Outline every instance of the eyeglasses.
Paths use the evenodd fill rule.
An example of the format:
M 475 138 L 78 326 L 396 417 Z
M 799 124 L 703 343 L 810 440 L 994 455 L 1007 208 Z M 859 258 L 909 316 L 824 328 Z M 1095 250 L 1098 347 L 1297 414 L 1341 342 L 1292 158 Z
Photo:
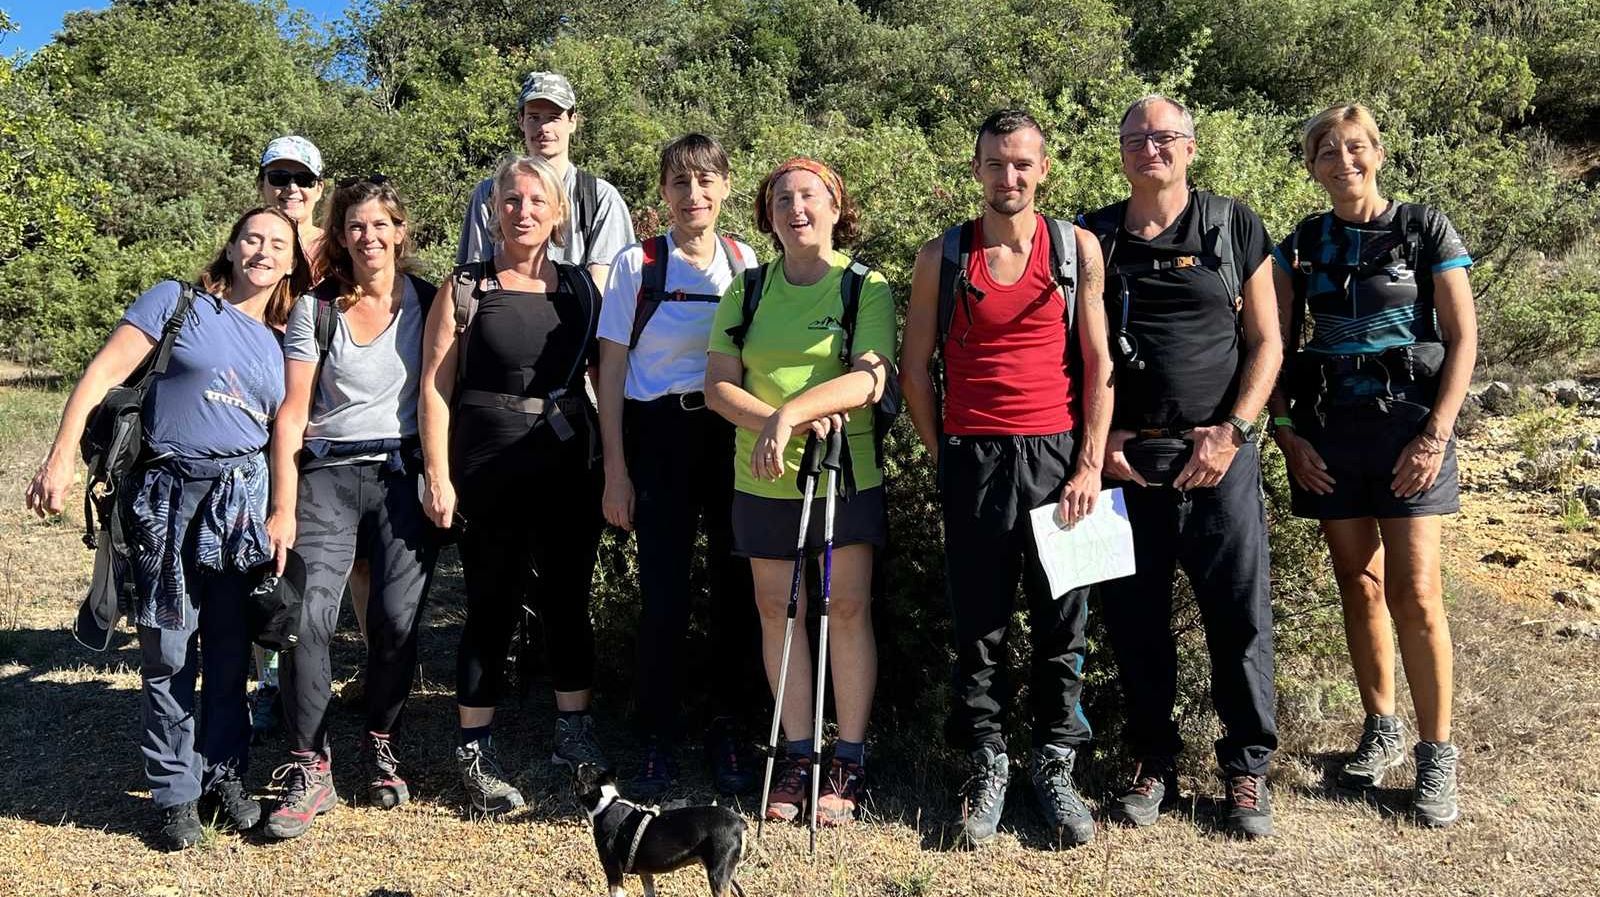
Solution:
M 1119 135 L 1119 142 L 1122 150 L 1126 152 L 1136 152 L 1142 150 L 1147 143 L 1153 144 L 1156 149 L 1164 149 L 1177 140 L 1193 138 L 1193 134 L 1177 131 L 1150 131 L 1125 134 Z
M 339 179 L 336 183 L 338 188 L 343 189 L 351 187 L 363 182 L 372 184 L 376 186 L 385 184 L 389 181 L 388 177 L 380 173 L 374 173 L 364 176 L 355 176 Z
M 283 188 L 293 184 L 303 189 L 308 189 L 314 187 L 320 182 L 321 178 L 309 171 L 293 171 L 285 169 L 271 169 L 264 172 L 264 180 L 274 188 Z

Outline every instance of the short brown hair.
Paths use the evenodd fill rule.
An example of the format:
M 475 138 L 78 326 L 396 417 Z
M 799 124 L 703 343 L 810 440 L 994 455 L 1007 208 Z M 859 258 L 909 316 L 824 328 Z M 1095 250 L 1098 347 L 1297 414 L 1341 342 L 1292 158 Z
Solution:
M 358 290 L 349 249 L 340 242 L 348 210 L 371 200 L 377 200 L 393 222 L 406 228 L 405 235 L 396 251 L 396 267 L 401 272 L 409 271 L 413 247 L 412 230 L 403 200 L 391 182 L 378 174 L 339 186 L 328 204 L 322 225 L 325 232 L 320 251 L 322 270 L 327 278 L 337 282 L 341 299 L 356 296 Z
M 1345 103 L 1326 108 L 1311 118 L 1305 126 L 1302 143 L 1303 162 L 1309 172 L 1313 170 L 1317 147 L 1330 131 L 1345 123 L 1353 123 L 1362 128 L 1375 147 L 1382 149 L 1383 145 L 1380 131 L 1371 111 L 1361 103 Z
M 846 189 L 843 180 L 833 168 L 816 160 L 799 158 L 786 161 L 778 166 L 764 178 L 758 189 L 755 206 L 756 224 L 759 231 L 770 236 L 777 251 L 782 252 L 783 247 L 775 232 L 770 208 L 773 188 L 777 179 L 786 174 L 800 170 L 811 171 L 823 181 L 839 213 L 839 219 L 833 230 L 832 241 L 835 248 L 849 246 L 859 237 L 860 229 L 858 208 Z
M 281 279 L 268 302 L 264 315 L 265 322 L 272 327 L 281 328 L 286 325 L 290 311 L 298 297 L 310 289 L 313 270 L 303 250 L 296 223 L 278 208 L 259 206 L 245 211 L 234 223 L 224 245 L 197 277 L 202 288 L 211 295 L 226 299 L 231 298 L 234 263 L 227 257 L 227 248 L 237 242 L 243 229 L 253 217 L 264 215 L 279 219 L 288 226 L 292 235 L 293 271 Z
M 661 151 L 658 183 L 665 184 L 672 173 L 677 172 L 695 173 L 700 172 L 714 173 L 724 178 L 730 175 L 729 159 L 723 147 L 715 138 L 699 133 L 687 133 L 668 143 Z

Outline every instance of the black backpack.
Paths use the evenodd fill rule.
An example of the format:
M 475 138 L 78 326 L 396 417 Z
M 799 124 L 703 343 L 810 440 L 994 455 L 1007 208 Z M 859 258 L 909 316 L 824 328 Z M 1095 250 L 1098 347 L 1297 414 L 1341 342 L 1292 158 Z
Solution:
M 97 552 L 94 580 L 73 627 L 75 637 L 89 648 L 105 650 L 122 608 L 136 599 L 136 586 L 131 576 L 132 550 L 132 524 L 127 481 L 144 453 L 143 410 L 150 385 L 167 371 L 176 338 L 195 301 L 195 287 L 187 282 L 180 282 L 179 298 L 153 349 L 123 383 L 110 389 L 90 414 L 79 447 L 87 468 L 84 504 L 85 546 Z
M 595 234 L 594 229 L 598 206 L 598 178 L 594 175 L 581 167 L 576 169 L 576 208 L 574 212 L 579 232 L 584 236 L 584 252 L 579 264 L 586 269 L 591 263 L 591 257 Z
M 967 274 L 972 253 L 976 248 L 976 222 L 970 220 L 949 228 L 943 233 L 938 297 L 937 330 L 934 352 L 936 374 L 934 381 L 941 412 L 938 416 L 941 426 L 944 389 L 944 348 L 951 335 L 957 311 L 961 309 L 972 321 L 972 304 L 984 299 L 984 292 L 971 284 Z M 1065 349 L 1069 375 L 1075 383 L 1081 381 L 1082 353 L 1077 351 L 1076 292 L 1077 249 L 1074 229 L 1071 221 L 1046 217 L 1045 221 L 1050 247 L 1050 263 L 1053 280 L 1064 293 L 1065 306 L 1064 323 L 1067 333 Z M 1075 419 L 1081 417 L 1078 409 L 1074 408 Z M 958 343 L 965 339 L 957 336 Z M 1078 401 L 1081 405 L 1081 390 Z
M 316 300 L 314 332 L 319 358 L 319 366 L 327 357 L 337 326 L 337 317 L 335 305 L 341 297 L 341 286 L 332 277 L 325 279 L 311 291 Z M 438 286 L 417 275 L 406 273 L 405 277 L 409 279 L 418 297 L 422 317 L 425 322 Z
M 123 482 L 142 456 L 144 448 L 142 411 L 150 385 L 167 370 L 177 335 L 194 304 L 195 289 L 191 283 L 181 282 L 179 298 L 154 348 L 123 383 L 108 390 L 104 399 L 91 411 L 80 441 L 80 451 L 87 467 L 85 500 L 86 546 L 93 549 L 97 544 L 94 510 L 99 512 L 100 523 L 120 549 L 126 545 L 119 515 L 111 512 L 122 491 Z
M 1353 267 L 1343 262 L 1323 263 L 1310 250 L 1322 240 L 1331 223 L 1332 212 L 1315 213 L 1305 218 L 1293 230 L 1290 278 L 1294 292 L 1290 330 L 1290 342 L 1285 348 L 1290 359 L 1300 351 L 1309 299 L 1308 290 L 1310 276 L 1319 271 L 1345 277 L 1347 281 L 1366 277 L 1397 263 L 1407 270 L 1416 272 L 1420 263 L 1420 245 L 1426 206 L 1401 202 L 1395 213 L 1399 231 L 1391 230 L 1366 247 L 1366 257 Z
M 843 273 L 840 286 L 842 305 L 840 325 L 844 333 L 838 358 L 843 368 L 848 371 L 854 361 L 853 345 L 862 289 L 871 270 L 864 264 L 852 258 Z M 875 457 L 881 471 L 884 463 L 884 442 L 903 405 L 898 379 L 892 373 L 892 358 L 883 394 L 873 407 Z M 736 347 L 742 348 L 762 297 L 766 281 L 767 264 L 743 271 L 743 294 L 741 322 L 725 331 Z M 844 456 L 847 495 L 854 492 L 853 477 L 849 469 L 849 455 L 847 451 Z

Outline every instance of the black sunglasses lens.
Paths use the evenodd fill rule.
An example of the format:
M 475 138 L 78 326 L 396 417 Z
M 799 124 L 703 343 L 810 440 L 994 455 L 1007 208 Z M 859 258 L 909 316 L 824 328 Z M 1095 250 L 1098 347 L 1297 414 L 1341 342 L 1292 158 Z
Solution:
M 269 185 L 279 188 L 286 187 L 292 183 L 304 189 L 308 189 L 316 185 L 318 177 L 309 171 L 293 172 L 281 169 L 276 169 L 266 172 L 266 180 Z
M 360 176 L 348 177 L 341 179 L 337 182 L 337 186 L 342 189 L 351 187 L 362 182 L 370 183 L 374 185 L 382 185 L 388 182 L 389 179 L 384 175 L 380 173 L 375 173 L 365 176 Z

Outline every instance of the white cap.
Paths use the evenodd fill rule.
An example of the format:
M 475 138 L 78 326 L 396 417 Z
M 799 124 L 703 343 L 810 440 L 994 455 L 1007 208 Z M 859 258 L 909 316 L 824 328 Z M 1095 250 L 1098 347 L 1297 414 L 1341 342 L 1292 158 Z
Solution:
M 276 138 L 269 142 L 262 155 L 260 165 L 264 169 L 269 163 L 280 160 L 289 160 L 302 164 L 313 174 L 320 178 L 322 174 L 323 163 L 321 154 L 317 147 L 304 137 L 290 135 Z

